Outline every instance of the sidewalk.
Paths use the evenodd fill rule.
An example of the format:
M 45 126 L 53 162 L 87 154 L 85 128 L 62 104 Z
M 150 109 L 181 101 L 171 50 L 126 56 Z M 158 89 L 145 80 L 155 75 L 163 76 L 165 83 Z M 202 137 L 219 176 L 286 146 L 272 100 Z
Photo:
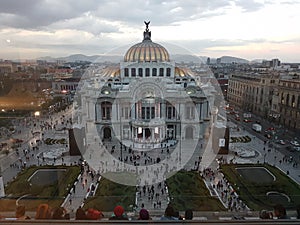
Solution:
M 66 210 L 72 214 L 74 214 L 78 208 L 79 206 L 83 206 L 84 202 L 87 198 L 90 193 L 91 187 L 92 184 L 96 185 L 98 177 L 96 176 L 95 175 L 93 179 L 89 173 L 88 174 L 87 166 L 84 166 L 84 172 L 78 176 L 78 180 L 73 184 L 75 185 L 71 188 L 70 192 L 65 199 L 61 206 L 65 208 Z

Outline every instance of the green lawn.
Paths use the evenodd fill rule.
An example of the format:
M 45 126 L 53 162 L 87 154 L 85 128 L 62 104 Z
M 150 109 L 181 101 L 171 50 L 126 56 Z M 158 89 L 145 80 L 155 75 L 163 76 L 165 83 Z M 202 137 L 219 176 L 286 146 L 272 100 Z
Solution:
M 127 186 L 116 183 L 109 180 L 103 177 L 102 176 L 98 187 L 95 196 L 96 197 L 88 198 L 85 205 L 84 206 L 85 209 L 90 208 L 94 208 L 103 211 L 113 211 L 114 207 L 117 205 L 122 205 L 126 211 L 127 211 L 131 210 L 133 205 L 135 204 L 136 188 L 132 186 Z
M 14 202 L 14 211 L 15 207 L 15 200 L 24 195 L 29 195 L 21 201 L 26 203 L 26 209 L 34 209 L 38 204 L 43 203 L 48 203 L 54 207 L 59 205 L 63 202 L 64 198 L 67 194 L 80 173 L 80 168 L 76 166 L 70 166 L 72 167 L 64 166 L 34 166 L 30 167 L 18 174 L 18 176 L 5 187 L 5 191 L 7 198 L 0 200 L 0 210 L 10 210 L 11 201 Z M 30 184 L 28 179 L 35 171 L 42 169 L 66 169 L 65 175 L 51 185 L 40 185 Z
M 198 172 L 191 172 L 181 171 L 176 174 L 168 179 L 166 181 L 168 188 L 170 196 L 171 203 L 177 211 L 178 210 L 183 211 L 187 209 L 191 209 L 195 211 L 215 211 L 226 210 L 221 203 L 217 198 L 210 196 L 210 194 Z
M 232 185 L 239 195 L 242 200 L 253 210 L 272 209 L 275 204 L 279 203 L 283 204 L 286 208 L 295 208 L 300 201 L 300 186 L 292 180 L 277 168 L 269 165 L 254 164 L 228 164 L 221 166 L 221 170 L 225 176 Z M 264 177 L 262 175 L 254 174 L 249 174 L 249 176 L 257 176 L 257 182 L 247 178 L 247 176 L 243 176 L 237 172 L 236 168 L 240 168 L 243 167 L 263 167 L 270 171 L 277 179 L 274 181 L 263 182 Z M 269 192 L 277 192 L 285 194 L 290 198 L 290 202 L 287 201 L 283 202 L 277 202 L 281 199 L 278 198 L 277 200 L 271 199 L 265 194 Z M 255 170 L 252 171 L 255 173 Z

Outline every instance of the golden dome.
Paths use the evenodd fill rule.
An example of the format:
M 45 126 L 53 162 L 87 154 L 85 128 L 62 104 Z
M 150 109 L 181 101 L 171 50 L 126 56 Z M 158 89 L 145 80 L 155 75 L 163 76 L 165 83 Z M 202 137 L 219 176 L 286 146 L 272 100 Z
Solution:
M 148 22 L 148 25 L 145 21 L 146 26 L 146 30 L 144 32 L 144 37 L 143 41 L 130 47 L 128 51 L 126 53 L 124 57 L 124 61 L 127 62 L 148 62 L 153 61 L 155 62 L 170 61 L 169 57 L 169 53 L 167 51 L 164 47 L 158 44 L 151 41 L 151 33 L 148 28 L 148 26 L 150 22 Z
M 149 40 L 144 41 L 133 46 L 128 50 L 124 57 L 124 61 L 127 62 L 141 62 L 160 61 L 169 61 L 169 55 L 166 49 L 162 46 Z

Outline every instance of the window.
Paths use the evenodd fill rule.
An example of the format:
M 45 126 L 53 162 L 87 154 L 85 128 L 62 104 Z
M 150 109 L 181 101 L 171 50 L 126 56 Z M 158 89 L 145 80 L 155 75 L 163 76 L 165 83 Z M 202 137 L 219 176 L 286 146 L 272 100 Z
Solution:
M 127 107 L 123 107 L 122 110 L 122 117 L 125 119 L 129 119 L 130 117 L 130 112 L 129 107 L 125 106 Z
M 154 68 L 152 70 L 152 76 L 157 76 L 157 70 L 158 69 Z
M 154 119 L 155 117 L 155 107 L 151 107 L 151 119 Z
M 148 68 L 146 68 L 145 72 L 145 76 L 148 77 L 150 76 L 150 69 Z
M 164 76 L 164 68 L 160 68 L 159 71 L 159 76 Z
M 284 104 L 284 94 L 282 92 L 281 97 L 281 104 Z
M 125 68 L 124 71 L 124 76 L 127 77 L 129 76 L 129 72 L 128 68 Z
M 131 68 L 131 77 L 136 77 L 136 69 L 135 68 Z
M 111 116 L 112 104 L 109 102 L 102 102 L 101 105 L 102 116 L 102 120 L 111 120 Z
M 144 119 L 150 119 L 150 107 L 146 107 L 146 118 Z
M 142 119 L 148 120 L 150 119 L 154 119 L 155 117 L 155 108 L 154 106 L 150 107 L 146 106 L 148 107 L 142 107 L 142 116 L 141 114 Z
M 138 70 L 138 75 L 141 77 L 143 77 L 143 70 L 144 69 L 140 68 Z
M 146 112 L 145 114 L 146 108 L 144 107 L 142 107 L 142 113 L 141 118 L 144 119 L 145 119 L 145 118 Z
M 171 68 L 167 68 L 166 72 L 166 76 L 171 76 Z
M 171 112 L 172 108 L 170 107 L 168 107 L 167 110 L 167 118 L 170 119 L 171 119 L 172 115 L 172 110 Z
M 294 107 L 296 106 L 295 100 L 295 96 L 293 95 L 292 94 L 292 99 L 291 106 Z
M 175 119 L 176 117 L 175 118 L 176 112 L 176 110 L 174 106 L 168 106 L 167 109 L 167 119 Z
M 185 115 L 186 113 L 185 118 L 188 119 L 194 119 L 195 117 L 195 110 L 194 106 L 186 106 L 185 111 Z

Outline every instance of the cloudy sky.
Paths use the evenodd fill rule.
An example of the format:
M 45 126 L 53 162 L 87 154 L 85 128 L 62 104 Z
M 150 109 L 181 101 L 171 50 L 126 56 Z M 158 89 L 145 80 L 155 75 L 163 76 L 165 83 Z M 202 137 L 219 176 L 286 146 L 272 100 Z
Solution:
M 300 0 L 295 1 L 291 0 L 179 0 L 164 1 L 156 0 L 123 0 L 117 1 L 105 0 L 0 0 L 0 59 L 26 59 L 48 56 L 60 57 L 79 53 L 89 55 L 110 53 L 112 49 L 118 48 L 125 45 L 131 45 L 141 41 L 144 28 L 144 20 L 151 21 L 150 28 L 152 35 L 152 41 L 159 43 L 170 43 L 180 46 L 197 55 L 216 57 L 228 55 L 250 59 L 264 59 L 278 58 L 285 62 L 300 62 Z

